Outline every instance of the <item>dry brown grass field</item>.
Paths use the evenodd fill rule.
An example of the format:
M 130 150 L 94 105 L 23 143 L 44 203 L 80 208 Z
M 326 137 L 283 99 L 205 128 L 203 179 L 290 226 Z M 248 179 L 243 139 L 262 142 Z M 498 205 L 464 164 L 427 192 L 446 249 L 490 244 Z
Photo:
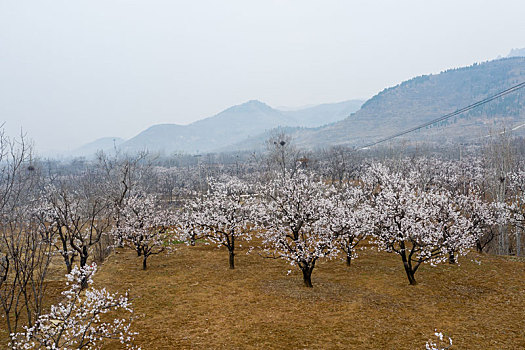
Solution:
M 363 251 L 350 268 L 338 260 L 319 262 L 313 274 L 314 289 L 303 288 L 301 271 L 280 260 L 264 259 L 255 252 L 249 255 L 241 248 L 236 257 L 236 270 L 228 270 L 228 251 L 200 243 L 193 248 L 180 244 L 172 254 L 151 257 L 148 271 L 141 271 L 141 259 L 131 250 L 118 250 L 100 267 L 94 282 L 97 286 L 120 292 L 130 291 L 137 318 L 133 326 L 139 333 L 135 343 L 146 349 L 423 349 L 436 328 L 451 336 L 454 342 L 453 349 L 525 349 L 525 261 L 510 257 L 500 257 L 471 253 L 460 260 L 460 265 L 423 266 L 416 274 L 419 285 L 409 286 L 399 257 L 393 254 L 379 253 L 372 249 Z M 106 344 L 103 349 L 119 349 L 118 344 Z M 53 290 L 56 296 L 57 282 L 53 282 Z
M 525 261 L 509 257 L 498 257 L 471 253 L 461 259 L 459 267 L 446 264 L 435 267 L 423 266 L 416 275 L 419 285 L 409 286 L 398 255 L 365 250 L 350 268 L 341 261 L 320 262 L 313 273 L 313 289 L 303 288 L 301 272 L 281 260 L 265 259 L 255 253 L 248 255 L 241 249 L 236 257 L 236 270 L 229 270 L 227 251 L 203 244 L 192 247 L 182 245 L 173 254 L 152 257 L 148 271 L 142 271 L 140 260 L 133 251 L 122 250 L 110 257 L 100 269 L 96 282 L 114 291 L 130 290 L 137 316 L 135 327 L 140 332 L 135 341 L 144 349 L 423 349 L 436 328 L 450 335 L 454 342 L 453 349 L 525 349 Z

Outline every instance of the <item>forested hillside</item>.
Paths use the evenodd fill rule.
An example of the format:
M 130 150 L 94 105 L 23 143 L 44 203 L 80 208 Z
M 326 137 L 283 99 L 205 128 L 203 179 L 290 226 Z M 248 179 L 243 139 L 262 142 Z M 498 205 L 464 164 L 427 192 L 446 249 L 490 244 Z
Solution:
M 436 75 L 421 76 L 384 90 L 366 102 L 359 111 L 342 121 L 318 130 L 296 133 L 297 142 L 302 146 L 316 146 L 334 144 L 360 145 L 420 124 L 473 103 L 525 80 L 525 57 L 516 57 L 477 64 L 467 67 L 449 70 Z M 525 122 L 525 91 L 520 91 L 492 102 L 470 112 L 433 126 L 410 136 L 411 140 L 424 138 L 428 141 L 468 141 L 504 127 L 509 128 L 520 122 Z

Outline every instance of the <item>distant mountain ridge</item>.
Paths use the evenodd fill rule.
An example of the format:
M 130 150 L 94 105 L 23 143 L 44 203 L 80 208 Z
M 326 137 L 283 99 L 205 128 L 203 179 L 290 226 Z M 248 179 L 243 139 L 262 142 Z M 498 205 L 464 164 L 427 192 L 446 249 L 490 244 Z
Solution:
M 364 103 L 360 109 L 346 118 L 331 124 L 315 128 L 287 128 L 285 131 L 292 136 L 296 145 L 301 148 L 312 149 L 338 145 L 359 147 L 421 124 L 469 105 L 519 83 L 525 82 L 525 57 L 512 57 L 482 63 L 460 68 L 450 69 L 437 74 L 419 76 L 385 89 Z M 431 142 L 442 144 L 446 142 L 469 142 L 480 139 L 489 134 L 500 131 L 504 127 L 520 135 L 525 134 L 525 127 L 520 127 L 525 121 L 525 88 L 468 112 L 397 139 Z M 265 141 L 272 132 L 267 132 L 256 137 L 244 140 L 228 148 L 232 151 L 241 150 L 262 149 Z
M 230 108 L 214 116 L 183 126 L 174 124 L 154 125 L 133 138 L 121 144 L 120 149 L 127 151 L 136 151 L 144 149 L 163 152 L 167 154 L 174 152 L 194 153 L 201 152 L 221 152 L 260 149 L 272 131 L 279 128 L 290 134 L 298 147 L 310 149 L 335 145 L 360 146 L 424 123 L 495 94 L 512 86 L 525 81 L 525 57 L 516 56 L 477 64 L 466 67 L 450 69 L 437 74 L 419 76 L 383 90 L 363 104 L 359 101 L 347 101 L 339 103 L 327 104 L 296 110 L 281 111 L 255 100 Z M 491 102 L 476 109 L 410 134 L 407 139 L 438 143 L 453 142 L 466 142 L 499 130 L 504 126 L 508 129 L 525 123 L 525 89 Z M 525 127 L 518 127 L 515 131 L 525 133 Z
M 355 146 L 362 145 L 421 124 L 486 98 L 521 82 L 525 82 L 525 57 L 514 57 L 496 60 L 461 68 L 447 70 L 439 74 L 416 77 L 393 87 L 385 89 L 364 103 L 360 110 L 339 122 L 314 130 L 299 130 L 293 133 L 298 146 L 309 148 L 340 144 Z M 491 102 L 476 109 L 409 135 L 410 139 L 441 143 L 446 141 L 457 142 L 464 142 L 478 136 L 485 135 L 492 130 L 498 129 L 505 125 L 508 127 L 525 121 L 525 91 L 521 90 L 512 94 Z
M 218 149 L 222 149 L 248 138 L 254 137 L 277 127 L 292 127 L 296 126 L 313 127 L 329 124 L 342 119 L 359 109 L 364 101 L 360 100 L 353 100 L 330 104 L 325 104 L 293 111 L 281 111 L 273 108 L 262 102 L 256 100 L 252 100 L 245 103 L 231 107 L 213 116 L 192 123 L 188 125 L 166 124 L 154 125 L 128 140 L 119 144 L 119 150 L 132 153 L 143 150 L 168 154 L 176 152 L 183 153 L 197 153 L 214 151 Z M 100 148 L 107 151 L 108 145 L 100 141 Z M 90 144 L 89 149 L 96 148 L 96 142 Z

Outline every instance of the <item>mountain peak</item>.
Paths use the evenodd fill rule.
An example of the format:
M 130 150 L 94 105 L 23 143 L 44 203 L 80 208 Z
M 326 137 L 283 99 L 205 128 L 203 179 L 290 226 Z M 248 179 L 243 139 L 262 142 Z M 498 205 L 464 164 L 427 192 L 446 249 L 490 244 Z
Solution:
M 246 102 L 229 108 L 225 111 L 234 112 L 241 112 L 258 110 L 262 110 L 267 111 L 272 110 L 274 109 L 265 103 L 258 100 L 250 100 Z
M 246 102 L 235 107 L 245 106 L 243 107 L 258 108 L 263 108 L 267 109 L 268 108 L 272 108 L 265 103 L 258 100 L 250 100 Z
M 263 102 L 259 101 L 260 100 L 252 99 L 254 100 L 250 100 L 242 104 L 242 105 L 246 105 L 261 106 L 269 106 Z

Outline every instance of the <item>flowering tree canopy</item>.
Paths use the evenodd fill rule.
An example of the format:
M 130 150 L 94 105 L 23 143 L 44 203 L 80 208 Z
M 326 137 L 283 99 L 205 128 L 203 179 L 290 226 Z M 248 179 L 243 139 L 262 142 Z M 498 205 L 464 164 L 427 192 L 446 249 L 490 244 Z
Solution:
M 79 268 L 75 266 L 67 276 L 69 289 L 61 293 L 65 300 L 53 306 L 48 314 L 40 315 L 34 325 L 23 332 L 12 335 L 11 349 L 102 349 L 102 342 L 106 339 L 115 339 L 126 345 L 127 348 L 134 348 L 131 344 L 135 333 L 130 330 L 132 318 L 123 318 L 117 317 L 110 320 L 107 314 L 111 312 L 126 312 L 132 315 L 133 309 L 127 295 L 110 294 L 106 289 L 96 289 L 90 286 L 86 290 L 82 286 L 93 284 L 92 276 L 96 271 L 96 265 Z
M 200 235 L 215 244 L 226 247 L 229 253 L 229 265 L 230 269 L 234 269 L 235 244 L 237 239 L 247 240 L 251 240 L 250 209 L 247 202 L 249 198 L 249 188 L 247 184 L 236 177 L 230 176 L 224 176 L 218 179 L 209 179 L 209 191 L 203 195 L 197 195 L 186 204 L 186 218 L 183 227 L 188 240 L 194 242 L 197 229 L 201 231 Z
M 147 269 L 147 260 L 149 256 L 163 252 L 169 246 L 169 235 L 172 231 L 175 221 L 171 212 L 160 207 L 156 196 L 142 193 L 132 195 L 125 199 L 123 207 L 120 212 L 120 221 L 119 226 L 115 228 L 115 234 L 117 238 L 130 245 L 137 251 L 137 255 L 143 257 L 143 269 Z
M 373 231 L 373 222 L 374 210 L 369 204 L 369 200 L 362 186 L 353 184 L 346 184 L 336 191 L 330 191 L 330 200 L 327 204 L 327 213 L 321 220 L 325 221 L 324 226 L 329 227 L 335 235 L 339 244 L 339 248 L 344 252 L 346 262 L 349 267 L 353 258 L 357 257 L 355 250 L 356 246 Z
M 311 276 L 313 270 L 318 259 L 335 257 L 338 251 L 337 236 L 324 219 L 332 207 L 330 196 L 336 189 L 327 185 L 313 175 L 300 171 L 293 177 L 279 174 L 269 183 L 260 187 L 261 198 L 258 202 L 257 221 L 261 229 L 259 233 L 263 241 L 265 251 L 272 256 L 282 258 L 297 266 L 301 269 L 305 286 L 312 287 Z
M 460 209 L 452 199 L 451 195 L 445 191 L 424 190 L 417 186 L 418 173 L 413 171 L 407 176 L 391 171 L 381 164 L 374 164 L 370 167 L 367 180 L 380 184 L 374 196 L 373 205 L 376 212 L 374 238 L 379 248 L 389 252 L 394 252 L 400 255 L 410 284 L 417 284 L 414 276 L 421 263 L 428 263 L 435 264 L 445 261 L 447 256 L 455 252 L 464 253 L 473 243 L 473 236 L 469 233 L 472 226 L 469 220 L 461 214 Z

